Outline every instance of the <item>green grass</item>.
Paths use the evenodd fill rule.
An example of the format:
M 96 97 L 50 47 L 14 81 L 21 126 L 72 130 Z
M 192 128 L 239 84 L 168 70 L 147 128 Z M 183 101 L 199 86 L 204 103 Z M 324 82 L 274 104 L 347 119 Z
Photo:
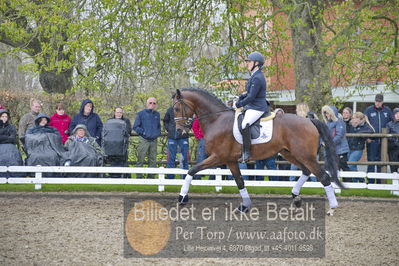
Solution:
M 58 192 L 62 191 L 73 192 L 91 191 L 102 192 L 120 191 L 127 192 L 131 191 L 144 192 L 158 192 L 158 185 L 84 185 L 70 184 L 66 185 L 52 184 L 43 184 L 41 190 L 35 190 L 34 185 L 32 184 L 0 184 L 0 191 L 29 192 L 37 191 L 38 192 Z M 352 189 L 341 190 L 341 196 L 351 196 L 374 197 L 384 197 L 382 198 L 399 197 L 397 196 L 391 195 L 390 191 L 382 190 Z M 248 187 L 248 192 L 251 194 L 276 194 L 291 195 L 291 188 L 256 187 Z M 190 186 L 190 193 L 217 193 L 214 186 Z M 320 188 L 301 188 L 301 194 L 314 195 L 325 195 L 324 189 Z M 238 193 L 237 187 L 223 187 L 221 193 L 234 194 Z M 178 193 L 180 190 L 180 186 L 165 186 L 165 191 Z

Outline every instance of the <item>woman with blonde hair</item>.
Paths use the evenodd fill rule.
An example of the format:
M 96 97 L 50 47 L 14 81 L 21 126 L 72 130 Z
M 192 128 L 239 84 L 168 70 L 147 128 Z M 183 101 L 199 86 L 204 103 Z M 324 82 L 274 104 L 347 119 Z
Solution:
M 306 118 L 317 119 L 317 115 L 314 114 L 310 109 L 307 103 L 301 102 L 296 105 L 296 114 L 299 116 Z M 290 170 L 299 170 L 299 167 L 291 163 Z M 290 176 L 289 179 L 289 181 L 296 181 L 297 177 L 298 176 Z M 309 180 L 313 182 L 317 182 L 317 181 L 316 177 L 312 176 L 311 176 Z
M 375 130 L 369 122 L 368 117 L 361 112 L 357 112 L 353 114 L 351 121 L 351 125 L 349 129 L 348 133 L 375 133 Z M 348 137 L 349 150 L 350 149 L 348 156 L 348 162 L 356 162 L 360 160 L 363 154 L 363 152 L 367 138 L 363 137 Z M 357 171 L 357 165 L 349 165 L 350 171 Z M 362 182 L 362 179 L 358 178 L 353 178 L 353 182 Z
M 334 106 L 329 106 L 327 105 L 322 107 L 322 112 L 323 118 L 325 122 L 329 129 L 331 135 L 336 146 L 336 152 L 339 158 L 339 169 L 346 171 L 350 171 L 347 163 L 348 159 L 349 147 L 348 142 L 346 136 L 346 126 L 344 122 L 338 115 L 338 109 Z M 343 180 L 346 182 L 346 179 Z

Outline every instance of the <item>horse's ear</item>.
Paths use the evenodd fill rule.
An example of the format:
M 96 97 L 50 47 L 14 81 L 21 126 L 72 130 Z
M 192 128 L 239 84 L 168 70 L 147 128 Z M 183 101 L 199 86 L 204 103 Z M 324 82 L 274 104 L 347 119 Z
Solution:
M 178 89 L 176 89 L 176 93 L 175 96 L 177 100 L 183 99 L 182 98 L 181 91 Z

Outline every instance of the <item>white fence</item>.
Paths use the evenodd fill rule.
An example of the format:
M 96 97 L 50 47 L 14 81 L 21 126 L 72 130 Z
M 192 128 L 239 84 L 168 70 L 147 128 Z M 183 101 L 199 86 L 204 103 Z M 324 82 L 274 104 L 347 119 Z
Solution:
M 186 174 L 187 170 L 172 168 L 146 168 L 124 167 L 53 167 L 31 166 L 0 166 L 0 172 L 23 173 L 35 173 L 35 177 L 22 177 L 0 178 L 0 184 L 35 184 L 35 189 L 41 189 L 42 184 L 98 184 L 153 185 L 157 185 L 159 191 L 164 191 L 165 186 L 170 185 L 182 185 L 184 181 L 180 176 Z M 388 190 L 395 195 L 399 195 L 399 174 L 395 172 L 390 174 L 384 173 L 348 172 L 340 172 L 341 178 L 358 178 L 379 179 L 392 180 L 392 184 L 344 183 L 347 188 L 358 188 L 374 190 Z M 131 174 L 151 174 L 158 175 L 158 178 L 152 179 L 111 178 L 85 178 L 63 177 L 43 177 L 41 173 L 95 173 L 102 174 L 108 173 Z M 193 180 L 191 184 L 194 186 L 215 186 L 216 191 L 220 191 L 225 186 L 236 186 L 235 180 L 222 180 L 222 175 L 231 175 L 230 170 L 217 168 L 200 171 L 197 175 L 215 175 L 215 180 Z M 284 171 L 280 170 L 241 170 L 242 176 L 300 176 L 302 172 L 288 170 Z M 246 187 L 291 187 L 296 183 L 291 181 L 245 181 Z M 321 182 L 306 182 L 303 187 L 314 188 L 323 188 Z M 175 179 L 165 179 L 166 174 L 176 174 Z M 340 193 L 341 191 L 334 183 L 335 193 Z

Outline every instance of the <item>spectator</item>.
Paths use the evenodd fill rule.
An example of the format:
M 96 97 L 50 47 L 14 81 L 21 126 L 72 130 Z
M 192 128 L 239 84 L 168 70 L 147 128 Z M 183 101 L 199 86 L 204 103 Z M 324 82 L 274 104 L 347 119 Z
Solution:
M 26 134 L 25 139 L 25 150 L 27 154 L 27 158 L 26 163 L 29 166 L 41 165 L 42 166 L 60 166 L 66 161 L 66 157 L 65 150 L 62 145 L 61 137 L 57 129 L 52 127 L 48 126 L 50 119 L 46 114 L 39 114 L 35 120 L 35 126 L 29 129 Z
M 168 141 L 167 162 L 167 168 L 175 168 L 175 163 L 178 146 L 180 148 L 182 155 L 182 159 L 183 169 L 188 169 L 189 155 L 189 134 L 187 133 L 177 132 L 175 124 L 173 106 L 167 109 L 163 121 L 164 127 L 167 132 Z M 167 177 L 169 179 L 174 179 L 174 174 L 168 174 Z
M 322 112 L 324 120 L 328 127 L 332 137 L 333 137 L 333 141 L 336 147 L 336 152 L 339 158 L 339 169 L 346 171 L 350 171 L 350 170 L 347 164 L 348 159 L 349 147 L 348 142 L 346 138 L 346 126 L 343 120 L 338 117 L 338 109 L 334 106 L 326 106 L 328 105 L 322 107 Z M 349 179 L 343 178 L 344 182 L 352 181 Z
M 382 128 L 386 128 L 386 126 L 392 119 L 392 112 L 389 107 L 383 105 L 384 98 L 382 94 L 377 94 L 375 97 L 375 101 L 374 105 L 367 107 L 364 113 L 367 116 L 370 123 L 374 129 L 376 133 L 382 133 Z M 369 138 L 367 141 L 367 159 L 369 162 L 376 161 L 381 161 L 381 138 Z M 369 165 L 366 172 L 375 172 L 375 165 Z M 381 172 L 381 166 L 377 166 L 377 172 Z M 374 179 L 369 179 L 369 182 L 374 183 Z M 377 179 L 377 183 L 380 183 L 382 181 L 379 179 Z
M 71 160 L 71 165 L 84 166 L 97 166 L 102 165 L 102 158 L 104 155 L 102 148 L 98 144 L 95 138 L 91 137 L 86 126 L 82 124 L 78 124 L 72 132 L 72 134 L 67 140 L 65 144 L 65 148 L 69 151 L 69 156 Z
M 255 169 L 260 170 L 264 170 L 265 166 L 266 166 L 268 170 L 277 170 L 277 167 L 275 162 L 276 158 L 276 155 L 273 156 L 262 160 L 256 160 L 255 163 Z M 269 176 L 269 181 L 281 181 L 283 180 L 280 180 L 280 176 Z M 264 176 L 255 176 L 255 180 L 258 181 L 262 181 L 264 180 Z
M 317 116 L 312 111 L 311 112 L 309 107 L 306 103 L 302 102 L 303 103 L 298 103 L 296 106 L 296 113 L 297 115 L 302 117 L 309 118 L 317 119 Z M 299 170 L 299 167 L 293 164 L 291 164 L 290 170 Z M 299 178 L 296 176 L 290 176 L 289 179 L 289 181 L 295 181 Z M 317 181 L 316 177 L 312 176 L 311 175 L 309 179 L 311 182 L 315 182 Z
M 20 140 L 21 138 L 22 143 L 24 143 L 24 137 L 28 129 L 34 126 L 35 126 L 35 120 L 39 114 L 41 110 L 41 103 L 39 100 L 35 99 L 31 99 L 30 101 L 30 105 L 31 111 L 23 116 L 20 120 L 19 125 L 18 133 Z
M 70 165 L 77 166 L 101 166 L 103 163 L 103 159 L 104 153 L 103 151 L 96 141 L 96 139 L 90 136 L 86 126 L 82 124 L 78 124 L 72 132 L 72 134 L 67 140 L 64 145 L 66 150 L 68 151 L 68 157 L 70 161 Z M 97 177 L 97 174 L 87 174 L 73 174 L 74 177 Z
M 92 137 L 94 137 L 99 145 L 101 146 L 101 137 L 103 126 L 103 124 L 98 114 L 94 113 L 94 106 L 93 102 L 89 99 L 85 99 L 87 100 L 83 100 L 80 108 L 80 112 L 74 116 L 71 123 L 69 127 L 69 132 L 72 132 L 78 124 L 82 124 L 86 126 L 88 131 Z
M 391 137 L 388 139 L 389 147 L 388 145 L 389 153 L 389 160 L 393 162 L 399 162 L 399 137 Z M 393 111 L 393 119 L 387 125 L 388 133 L 395 134 L 399 134 L 399 108 L 394 108 Z M 391 172 L 398 172 L 398 166 L 391 165 Z
M 351 123 L 350 123 L 353 113 L 352 109 L 349 107 L 345 107 L 342 112 L 342 118 L 346 125 L 346 132 L 350 132 L 349 131 L 351 127 Z
M 374 133 L 374 129 L 370 124 L 368 120 L 367 116 L 360 112 L 355 112 L 352 117 L 351 122 L 348 133 Z M 363 154 L 363 151 L 365 147 L 366 138 L 360 137 L 349 137 L 348 140 L 349 147 L 348 162 L 356 162 L 360 160 Z M 357 165 L 349 165 L 350 171 L 357 171 Z M 362 182 L 362 178 L 353 178 L 352 181 L 355 182 Z
M 15 126 L 10 123 L 10 114 L 8 110 L 4 109 L 0 109 L 0 151 L 1 149 L 0 158 L 0 166 L 19 166 L 23 165 L 21 155 L 19 151 L 16 146 L 17 141 L 16 137 L 17 135 Z M 0 173 L 0 177 L 13 177 L 15 174 L 4 173 Z
M 145 109 L 137 113 L 135 122 L 134 123 L 133 130 L 139 135 L 138 156 L 138 161 L 137 166 L 142 168 L 146 155 L 148 158 L 148 163 L 149 167 L 156 167 L 157 143 L 157 138 L 161 135 L 160 116 L 159 112 L 156 111 L 156 105 L 157 103 L 155 98 L 151 97 L 147 99 L 146 109 Z M 142 178 L 142 174 L 137 174 L 137 178 Z M 147 178 L 153 178 L 153 174 L 149 174 Z
M 129 119 L 123 116 L 123 109 L 119 107 L 115 108 L 113 117 L 108 119 L 104 125 L 103 130 L 103 134 L 102 138 L 103 144 L 103 148 L 106 155 L 106 161 L 113 167 L 127 167 L 128 155 L 128 144 L 129 138 L 132 134 L 132 129 L 131 124 Z M 110 177 L 120 177 L 120 174 L 110 174 Z M 129 177 L 129 174 L 126 174 L 125 177 Z
M 56 128 L 59 132 L 61 136 L 62 140 L 62 144 L 64 144 L 68 138 L 69 134 L 69 127 L 71 123 L 71 119 L 65 112 L 65 107 L 63 103 L 60 103 L 56 104 L 56 112 L 50 117 L 50 121 L 49 126 Z

